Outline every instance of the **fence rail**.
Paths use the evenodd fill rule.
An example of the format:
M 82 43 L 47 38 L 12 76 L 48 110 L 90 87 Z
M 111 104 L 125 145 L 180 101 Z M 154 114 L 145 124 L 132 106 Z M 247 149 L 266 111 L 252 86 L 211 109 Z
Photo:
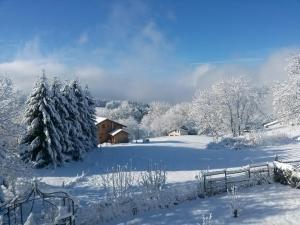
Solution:
M 261 163 L 257 164 L 253 164 L 242 167 L 226 169 L 218 170 L 214 170 L 202 172 L 202 177 L 203 193 L 210 195 L 222 192 L 226 192 L 229 188 L 233 186 L 248 185 L 252 185 L 255 183 L 266 182 L 270 181 L 273 174 L 273 168 L 272 164 L 268 163 Z
M 273 179 L 274 173 L 274 166 L 273 162 L 269 163 L 270 162 L 266 162 L 262 163 L 251 164 L 246 166 L 234 168 L 205 171 L 201 173 L 201 178 L 202 188 L 204 193 L 209 195 L 227 191 L 230 187 L 243 185 L 248 186 L 256 184 L 265 183 L 269 183 Z M 286 163 L 296 167 L 300 167 L 300 160 L 278 160 L 277 156 L 274 161 L 278 161 L 282 163 Z

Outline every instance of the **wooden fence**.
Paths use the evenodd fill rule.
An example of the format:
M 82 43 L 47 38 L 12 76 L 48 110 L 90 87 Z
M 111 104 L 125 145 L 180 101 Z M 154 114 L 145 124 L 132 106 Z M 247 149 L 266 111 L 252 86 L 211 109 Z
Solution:
M 208 171 L 202 173 L 202 177 L 203 193 L 210 195 L 218 193 L 225 192 L 233 186 L 248 186 L 261 183 L 266 182 L 272 178 L 273 172 L 273 166 L 269 163 L 262 163 L 258 164 L 254 164 L 242 167 L 236 168 L 218 170 L 214 170 Z
M 251 164 L 246 166 L 235 168 L 226 169 L 218 170 L 211 170 L 202 172 L 201 178 L 202 192 L 207 195 L 213 195 L 213 194 L 225 192 L 233 186 L 250 186 L 258 184 L 266 183 L 270 183 L 273 179 L 274 173 L 274 167 L 273 163 L 264 162 L 266 163 Z M 300 168 L 300 160 L 278 160 L 278 158 L 274 160 L 279 162 L 291 164 L 297 168 Z

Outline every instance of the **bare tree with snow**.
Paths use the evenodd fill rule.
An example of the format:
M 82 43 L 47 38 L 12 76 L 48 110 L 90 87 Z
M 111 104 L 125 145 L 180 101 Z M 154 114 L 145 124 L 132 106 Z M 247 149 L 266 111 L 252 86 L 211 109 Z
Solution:
M 150 108 L 148 114 L 144 116 L 141 122 L 141 126 L 144 130 L 148 131 L 148 134 L 150 134 L 154 136 L 160 136 L 166 134 L 167 131 L 166 128 L 162 122 L 161 118 L 170 108 L 171 107 L 170 104 L 163 102 L 154 102 L 150 103 Z
M 18 144 L 18 139 L 20 134 L 22 130 L 22 126 L 20 124 L 20 113 L 22 110 L 22 106 L 20 103 L 18 94 L 14 87 L 10 79 L 4 77 L 0 77 L 0 144 L 0 202 L 5 200 L 5 196 L 2 192 L 1 187 L 9 190 L 14 193 L 16 192 L 16 182 L 19 177 L 28 178 L 31 174 L 25 167 L 24 163 L 20 160 L 19 155 L 17 150 Z
M 300 66 L 300 54 L 290 57 L 288 65 L 286 69 L 288 71 L 289 75 L 287 80 L 275 83 L 273 87 L 273 108 L 275 113 L 279 119 L 284 121 L 289 122 L 296 124 L 300 124 Z
M 260 117 L 264 96 L 264 92 L 258 88 L 252 87 L 249 81 L 242 77 L 237 78 L 233 78 L 223 81 L 216 82 L 211 88 L 203 91 L 200 90 L 196 92 L 193 100 L 191 113 L 197 124 L 200 130 L 209 132 L 215 136 L 219 136 L 223 134 L 230 133 L 234 136 L 241 135 L 247 127 L 256 122 Z

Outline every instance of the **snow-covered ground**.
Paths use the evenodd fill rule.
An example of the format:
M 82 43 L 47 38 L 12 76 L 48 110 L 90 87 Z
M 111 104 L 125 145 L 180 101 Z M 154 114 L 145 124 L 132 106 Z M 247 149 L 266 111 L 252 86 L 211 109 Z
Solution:
M 201 169 L 211 169 L 235 167 L 260 162 L 273 161 L 275 156 L 287 159 L 300 159 L 300 145 L 298 138 L 300 131 L 292 128 L 277 127 L 265 131 L 262 135 L 269 140 L 258 146 L 237 150 L 225 148 L 217 144 L 212 144 L 212 138 L 205 136 L 189 136 L 152 138 L 149 143 L 134 143 L 102 146 L 89 153 L 83 161 L 69 164 L 64 167 L 53 170 L 42 169 L 37 171 L 37 177 L 53 187 L 61 188 L 63 183 L 70 184 L 67 190 L 80 201 L 81 206 L 87 204 L 101 200 L 104 195 L 101 180 L 101 174 L 105 173 L 112 167 L 118 165 L 124 165 L 131 162 L 137 176 L 141 171 L 146 170 L 149 160 L 160 162 L 165 165 L 167 172 L 167 182 L 168 186 L 186 187 L 195 183 L 195 177 Z M 298 194 L 298 190 L 293 189 L 279 185 L 272 185 L 243 190 L 243 199 L 247 200 L 241 217 L 233 221 L 227 213 L 226 196 L 216 197 L 184 203 L 168 211 L 150 213 L 143 216 L 128 220 L 128 224 L 198 224 L 204 212 L 212 210 L 215 224 L 293 224 L 288 222 L 281 223 L 277 221 L 289 221 L 289 216 L 293 215 L 295 208 L 300 209 L 300 196 L 298 204 L 296 197 L 293 201 L 292 195 Z M 83 171 L 86 175 L 83 180 L 75 177 L 81 175 Z
M 230 202 L 227 195 L 220 195 L 203 199 L 199 199 L 183 203 L 173 208 L 169 209 L 158 210 L 154 212 L 146 213 L 144 215 L 131 218 L 123 219 L 120 221 L 115 221 L 110 224 L 127 225 L 198 225 L 202 225 L 202 216 L 212 213 L 212 225 L 223 225 L 227 224 L 234 225 L 286 225 L 295 225 L 299 224 L 300 218 L 300 189 L 292 189 L 291 187 L 278 184 L 273 184 L 271 185 L 263 185 L 244 189 L 239 192 L 240 200 L 240 207 L 241 211 L 238 218 L 233 218 L 230 209 L 229 204 Z

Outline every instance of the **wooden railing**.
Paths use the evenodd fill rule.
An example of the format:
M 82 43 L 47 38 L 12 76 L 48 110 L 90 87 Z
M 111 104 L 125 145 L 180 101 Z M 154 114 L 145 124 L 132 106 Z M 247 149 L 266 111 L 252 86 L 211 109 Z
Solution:
M 269 162 L 262 163 L 252 164 L 246 166 L 233 168 L 213 170 L 202 171 L 201 176 L 201 182 L 199 182 L 202 186 L 202 192 L 207 195 L 212 195 L 218 193 L 226 192 L 230 188 L 233 186 L 249 186 L 257 184 L 265 183 L 269 183 L 273 180 L 274 172 L 274 167 L 273 162 L 269 163 Z M 275 161 L 277 161 L 290 164 L 296 167 L 300 167 L 300 160 L 279 160 L 277 157 Z
M 259 164 L 253 164 L 242 167 L 218 170 L 214 170 L 206 171 L 202 172 L 202 181 L 203 189 L 204 193 L 210 195 L 227 191 L 230 187 L 235 186 L 246 186 L 253 185 L 257 183 L 264 182 L 271 179 L 273 174 L 273 168 L 272 164 L 268 163 L 261 163 Z

